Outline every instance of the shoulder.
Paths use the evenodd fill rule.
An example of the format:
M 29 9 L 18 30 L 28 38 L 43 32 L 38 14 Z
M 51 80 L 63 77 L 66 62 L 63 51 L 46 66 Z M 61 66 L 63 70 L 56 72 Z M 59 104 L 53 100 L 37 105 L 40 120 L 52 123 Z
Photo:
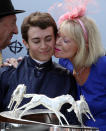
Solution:
M 68 59 L 60 58 L 59 60 L 59 64 L 63 64 L 63 65 L 69 62 Z
M 57 76 L 59 76 L 60 79 L 64 81 L 62 82 L 65 83 L 66 88 L 68 85 L 70 89 L 69 88 L 70 91 L 69 92 L 76 100 L 77 98 L 77 88 L 76 81 L 72 73 L 67 69 L 56 63 L 52 63 L 54 64 L 54 69 Z M 61 78 L 62 76 L 62 79 Z
M 59 58 L 59 64 L 66 68 L 72 72 L 73 72 L 73 66 L 70 60 L 68 59 L 61 58 L 60 60 Z
M 63 67 L 57 63 L 54 62 L 53 64 L 54 68 L 54 72 L 57 74 L 67 78 L 67 77 L 73 79 L 75 79 L 72 73 L 72 71 L 71 73 L 69 69 L 68 71 L 68 69 Z
M 59 73 L 64 74 L 65 74 L 69 75 L 70 73 L 70 71 L 59 64 L 54 62 L 53 61 L 54 70 Z
M 22 67 L 26 62 L 27 64 L 28 58 L 26 55 L 19 63 L 17 67 L 18 69 L 21 65 Z
M 12 66 L 7 66 L 5 67 L 0 67 L 0 76 L 4 73 L 14 69 L 14 67 Z
M 100 57 L 94 65 L 96 70 L 97 70 L 97 72 L 101 74 L 101 73 L 104 74 L 105 73 L 106 75 L 106 56 L 101 56 L 103 57 Z
M 12 66 L 5 66 L 0 68 L 0 76 L 5 73 L 5 74 L 9 74 L 8 75 L 15 71 L 19 68 L 20 68 L 21 64 L 22 66 L 25 60 L 26 61 L 25 59 L 27 58 L 23 58 L 23 60 L 19 62 L 18 66 L 16 67 L 18 68 L 16 68 Z

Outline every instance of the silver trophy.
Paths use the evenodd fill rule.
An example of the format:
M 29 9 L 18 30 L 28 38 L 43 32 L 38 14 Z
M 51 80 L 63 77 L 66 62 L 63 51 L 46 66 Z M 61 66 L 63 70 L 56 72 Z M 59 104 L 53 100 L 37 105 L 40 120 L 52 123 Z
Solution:
M 1 116 L 6 117 L 8 116 L 8 119 L 12 119 L 15 120 L 15 123 L 28 124 L 46 125 L 48 129 L 48 131 L 62 131 L 60 130 L 67 131 L 72 131 L 70 130 L 77 131 L 82 131 L 82 129 L 85 131 L 90 131 L 94 130 L 95 131 L 99 131 L 97 128 L 85 127 L 82 120 L 82 113 L 86 115 L 88 118 L 88 119 L 92 118 L 95 122 L 95 120 L 91 113 L 88 105 L 86 101 L 85 100 L 84 96 L 80 95 L 80 100 L 76 101 L 74 99 L 71 95 L 67 94 L 68 95 L 62 95 L 54 98 L 50 98 L 44 95 L 36 94 L 26 94 L 26 86 L 23 84 L 21 84 L 17 86 L 13 93 L 8 107 L 11 111 L 3 112 L 2 112 Z M 81 123 L 81 127 L 77 126 L 70 126 L 66 118 L 60 111 L 61 107 L 66 103 L 68 103 L 72 105 L 70 109 L 67 110 L 68 112 L 74 111 L 77 117 L 79 122 Z M 18 108 L 21 102 L 24 98 L 31 98 L 30 102 Z M 30 110 L 40 105 L 43 105 L 46 109 L 45 111 L 44 109 L 38 110 Z M 64 125 L 61 119 L 62 117 L 66 123 Z M 40 121 L 40 117 L 42 121 Z M 13 110 L 10 109 L 12 109 L 13 107 Z M 12 106 L 14 105 L 14 107 Z M 15 106 L 14 104 L 15 103 Z M 21 110 L 22 109 L 24 110 Z

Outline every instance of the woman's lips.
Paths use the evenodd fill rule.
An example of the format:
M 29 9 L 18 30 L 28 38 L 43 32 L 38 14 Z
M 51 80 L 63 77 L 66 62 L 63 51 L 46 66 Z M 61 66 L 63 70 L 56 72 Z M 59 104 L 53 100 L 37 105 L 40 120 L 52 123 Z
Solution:
M 61 51 L 60 49 L 56 48 L 55 49 L 56 52 Z

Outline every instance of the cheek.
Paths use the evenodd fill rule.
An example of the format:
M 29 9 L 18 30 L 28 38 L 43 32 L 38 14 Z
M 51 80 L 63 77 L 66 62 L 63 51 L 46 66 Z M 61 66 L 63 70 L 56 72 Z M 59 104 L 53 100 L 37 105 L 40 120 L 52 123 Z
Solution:
M 34 49 L 29 49 L 29 51 L 30 55 L 34 58 L 40 55 L 39 50 L 32 48 Z
M 1 34 L 6 37 L 7 36 L 9 36 L 9 34 L 8 30 L 5 30 L 4 33 Z
M 49 47 L 54 48 L 55 46 L 55 44 L 51 43 L 49 46 Z
M 54 47 L 56 43 L 56 41 L 54 40 L 52 40 L 51 45 Z
M 64 54 L 72 56 L 76 54 L 77 50 L 77 47 L 72 45 L 68 46 L 64 46 L 63 48 L 63 52 Z
M 70 55 L 71 57 L 72 55 L 72 57 L 76 55 L 78 48 L 75 46 L 71 47 L 73 48 L 69 48 L 70 52 L 69 51 Z
M 33 45 L 32 45 L 28 47 L 30 52 L 36 53 L 37 51 L 38 53 L 39 48 L 37 46 Z
M 9 33 L 13 31 L 13 27 L 7 27 L 6 29 L 6 33 L 7 32 Z
M 55 42 L 53 40 L 52 42 L 48 44 L 48 48 L 49 47 L 54 50 L 55 44 Z
M 71 48 L 71 47 L 66 45 L 62 45 L 61 48 L 63 52 L 63 53 L 67 53 L 70 52 Z

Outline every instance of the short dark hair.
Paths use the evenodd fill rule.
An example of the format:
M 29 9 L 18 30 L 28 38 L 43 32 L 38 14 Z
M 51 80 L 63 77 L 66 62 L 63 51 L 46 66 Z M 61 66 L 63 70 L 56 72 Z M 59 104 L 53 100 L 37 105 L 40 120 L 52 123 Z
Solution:
M 46 29 L 46 28 L 51 26 L 52 27 L 53 27 L 55 38 L 57 33 L 57 29 L 56 22 L 55 21 L 49 13 L 35 12 L 33 13 L 32 13 L 24 19 L 24 20 L 21 26 L 21 30 L 22 38 L 26 41 L 28 42 L 28 31 L 31 26 L 38 27 L 42 29 Z

